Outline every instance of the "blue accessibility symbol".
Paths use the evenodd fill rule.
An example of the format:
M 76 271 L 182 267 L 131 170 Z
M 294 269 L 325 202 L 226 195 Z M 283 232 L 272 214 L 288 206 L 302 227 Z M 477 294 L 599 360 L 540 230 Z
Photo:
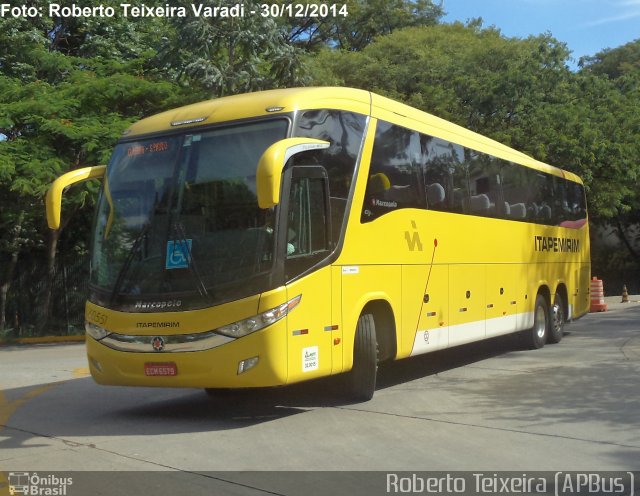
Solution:
M 192 239 L 184 239 L 182 240 L 171 240 L 167 242 L 166 258 L 165 269 L 181 269 L 188 268 L 191 259 Z

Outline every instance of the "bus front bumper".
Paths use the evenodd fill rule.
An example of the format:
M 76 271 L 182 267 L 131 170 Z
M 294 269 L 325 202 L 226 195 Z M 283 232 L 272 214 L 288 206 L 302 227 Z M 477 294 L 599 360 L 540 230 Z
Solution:
M 93 378 L 98 384 L 154 387 L 240 388 L 276 386 L 287 384 L 287 362 L 277 357 L 287 357 L 285 329 L 285 322 L 279 322 L 263 330 L 207 350 L 186 352 L 136 352 L 114 349 L 87 335 L 87 352 L 90 371 Z

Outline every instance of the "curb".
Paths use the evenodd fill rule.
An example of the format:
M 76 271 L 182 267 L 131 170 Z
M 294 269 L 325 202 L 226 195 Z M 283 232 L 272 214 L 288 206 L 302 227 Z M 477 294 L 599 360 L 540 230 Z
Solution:
M 29 337 L 6 340 L 0 340 L 0 346 L 8 346 L 18 344 L 49 344 L 62 343 L 85 342 L 85 335 L 74 335 L 72 336 L 51 336 L 33 337 Z

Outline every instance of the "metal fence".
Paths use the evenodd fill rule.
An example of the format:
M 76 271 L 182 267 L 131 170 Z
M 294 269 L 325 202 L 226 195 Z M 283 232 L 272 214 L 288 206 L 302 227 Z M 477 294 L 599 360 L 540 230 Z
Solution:
M 84 333 L 84 309 L 87 293 L 89 270 L 89 256 L 78 256 L 74 258 L 58 257 L 51 289 L 50 312 L 48 317 L 44 302 L 47 289 L 47 262 L 39 258 L 30 258 L 19 262 L 7 297 L 6 314 L 6 329 L 5 333 L 7 337 L 29 337 L 43 335 L 72 335 Z

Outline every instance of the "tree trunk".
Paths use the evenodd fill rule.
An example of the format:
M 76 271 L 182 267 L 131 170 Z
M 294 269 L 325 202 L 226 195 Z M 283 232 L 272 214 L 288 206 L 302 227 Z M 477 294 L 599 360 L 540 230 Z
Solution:
M 11 256 L 5 275 L 5 279 L 0 287 L 0 331 L 4 330 L 6 326 L 6 310 L 7 296 L 13 280 L 15 269 L 17 265 L 20 248 L 20 241 L 19 241 L 25 214 L 21 211 L 16 221 L 15 232 L 13 241 L 10 246 Z
M 53 283 L 55 275 L 55 269 L 57 246 L 62 229 L 49 231 L 49 239 L 47 253 L 47 274 L 45 284 L 44 292 L 41 303 L 41 307 L 43 311 L 40 321 L 36 327 L 38 336 L 47 334 L 50 322 L 52 299 Z
M 620 239 L 627 249 L 629 253 L 635 261 L 638 266 L 640 266 L 640 253 L 638 253 L 631 244 L 631 243 L 627 238 L 625 234 L 623 225 L 619 217 L 616 217 L 616 223 L 617 227 L 615 231 Z

